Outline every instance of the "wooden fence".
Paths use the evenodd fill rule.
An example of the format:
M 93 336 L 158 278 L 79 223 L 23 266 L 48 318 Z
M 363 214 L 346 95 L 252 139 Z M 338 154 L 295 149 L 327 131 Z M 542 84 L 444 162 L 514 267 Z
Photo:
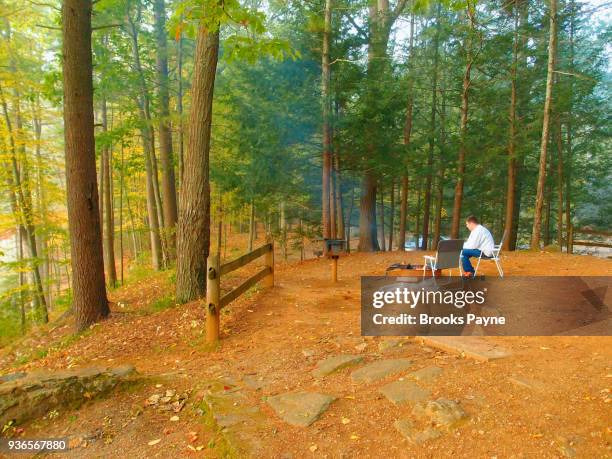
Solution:
M 571 225 L 569 229 L 569 234 L 567 240 L 567 249 L 568 253 L 573 253 L 573 246 L 577 245 L 595 247 L 612 248 L 612 243 L 608 242 L 601 241 L 587 240 L 579 240 L 574 238 L 575 234 L 602 236 L 606 239 L 612 237 L 612 232 L 603 231 L 588 229 L 590 228 L 575 229 Z
M 213 343 L 219 340 L 220 324 L 220 312 L 222 308 L 236 299 L 263 279 L 263 287 L 272 287 L 274 283 L 274 244 L 270 242 L 236 259 L 221 265 L 218 254 L 210 255 L 207 260 L 207 287 L 206 302 L 207 308 L 206 335 L 208 343 Z M 240 285 L 221 297 L 221 276 L 225 275 L 248 264 L 261 256 L 265 256 L 265 267 Z

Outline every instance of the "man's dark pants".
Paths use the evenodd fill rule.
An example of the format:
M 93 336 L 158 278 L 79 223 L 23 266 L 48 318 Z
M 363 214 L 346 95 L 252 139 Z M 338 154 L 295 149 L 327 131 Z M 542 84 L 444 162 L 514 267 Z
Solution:
M 481 250 L 477 249 L 463 249 L 462 253 L 462 257 L 461 259 L 464 272 L 474 273 L 474 269 L 469 259 L 472 257 L 478 258 L 481 254 Z

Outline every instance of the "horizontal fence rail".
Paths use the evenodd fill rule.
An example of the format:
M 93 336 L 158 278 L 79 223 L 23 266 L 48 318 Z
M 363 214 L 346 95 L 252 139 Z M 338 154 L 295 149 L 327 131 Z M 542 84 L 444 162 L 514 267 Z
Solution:
M 207 273 L 206 306 L 207 312 L 206 329 L 207 343 L 218 342 L 220 330 L 220 310 L 261 281 L 264 287 L 272 287 L 274 283 L 274 250 L 273 243 L 268 243 L 236 259 L 220 266 L 218 254 L 210 255 L 207 260 Z M 265 267 L 240 285 L 221 297 L 221 276 L 240 268 L 257 259 L 265 255 Z
M 595 230 L 588 228 L 575 228 L 570 224 L 567 240 L 567 249 L 568 253 L 573 253 L 573 249 L 574 245 L 592 247 L 612 248 L 612 243 L 608 241 L 612 236 L 612 232 L 599 230 Z M 579 234 L 599 236 L 603 236 L 606 241 L 590 240 L 579 240 L 574 238 L 574 234 Z

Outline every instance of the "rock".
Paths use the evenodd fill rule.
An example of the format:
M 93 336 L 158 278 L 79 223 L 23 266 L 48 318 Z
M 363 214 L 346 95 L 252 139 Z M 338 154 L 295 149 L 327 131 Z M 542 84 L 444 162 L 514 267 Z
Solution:
M 380 391 L 386 398 L 396 405 L 400 405 L 406 403 L 414 403 L 426 400 L 430 394 L 428 390 L 423 389 L 411 381 L 397 381 L 386 385 L 381 388 Z
M 427 441 L 439 438 L 443 434 L 440 430 L 432 428 L 428 428 L 422 431 L 415 429 L 411 421 L 406 419 L 395 421 L 394 425 L 397 430 L 408 440 L 413 443 L 419 445 Z
M 364 342 L 355 346 L 355 349 L 360 352 L 361 352 L 365 351 L 368 345 L 366 342 Z
M 371 383 L 393 374 L 401 372 L 405 370 L 411 366 L 412 361 L 407 359 L 390 359 L 388 360 L 383 360 L 374 362 L 354 371 L 351 376 L 354 383 Z
M 404 342 L 404 340 L 398 339 L 385 339 L 378 343 L 378 348 L 380 352 L 384 352 L 389 350 L 395 348 L 402 346 Z
M 8 382 L 20 379 L 26 376 L 26 372 L 15 372 L 17 373 L 12 373 L 1 376 L 0 377 L 0 383 Z
M 314 356 L 315 352 L 313 350 L 305 349 L 301 351 L 303 352 L 301 353 L 305 356 L 303 357 L 309 358 L 313 356 Z
M 442 368 L 435 366 L 429 366 L 408 374 L 408 376 L 418 381 L 427 382 L 433 381 L 435 379 L 443 372 Z
M 133 366 L 127 365 L 112 369 L 95 367 L 56 372 L 33 372 L 0 384 L 0 424 L 4 425 L 13 419 L 17 423 L 42 416 L 59 407 L 63 409 L 77 408 L 88 400 L 107 394 L 119 384 L 129 379 L 136 373 Z
M 334 372 L 349 366 L 355 365 L 363 361 L 363 357 L 355 355 L 345 354 L 331 357 L 318 362 L 317 367 L 312 372 L 313 376 L 320 378 L 328 375 Z
M 268 398 L 267 402 L 281 419 L 292 425 L 306 427 L 316 421 L 335 399 L 334 397 L 328 395 L 317 393 L 301 392 L 299 393 L 292 393 L 282 394 Z
M 437 426 L 448 428 L 454 427 L 467 417 L 466 413 L 458 402 L 451 400 L 441 398 L 430 402 L 418 404 L 413 410 L 413 415 L 422 418 L 426 418 L 432 422 Z

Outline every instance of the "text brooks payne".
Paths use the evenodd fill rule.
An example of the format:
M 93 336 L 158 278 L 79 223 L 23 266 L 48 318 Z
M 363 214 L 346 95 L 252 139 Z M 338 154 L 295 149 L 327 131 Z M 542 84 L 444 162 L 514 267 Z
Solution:
M 383 314 L 378 313 L 373 315 L 372 319 L 375 325 L 468 325 L 472 324 L 484 326 L 493 325 L 505 325 L 506 321 L 504 316 L 492 317 L 484 317 L 473 314 L 469 314 L 462 316 L 453 314 L 442 316 L 437 316 L 426 314 L 412 314 L 404 313 L 397 315 L 392 315 L 388 316 Z

